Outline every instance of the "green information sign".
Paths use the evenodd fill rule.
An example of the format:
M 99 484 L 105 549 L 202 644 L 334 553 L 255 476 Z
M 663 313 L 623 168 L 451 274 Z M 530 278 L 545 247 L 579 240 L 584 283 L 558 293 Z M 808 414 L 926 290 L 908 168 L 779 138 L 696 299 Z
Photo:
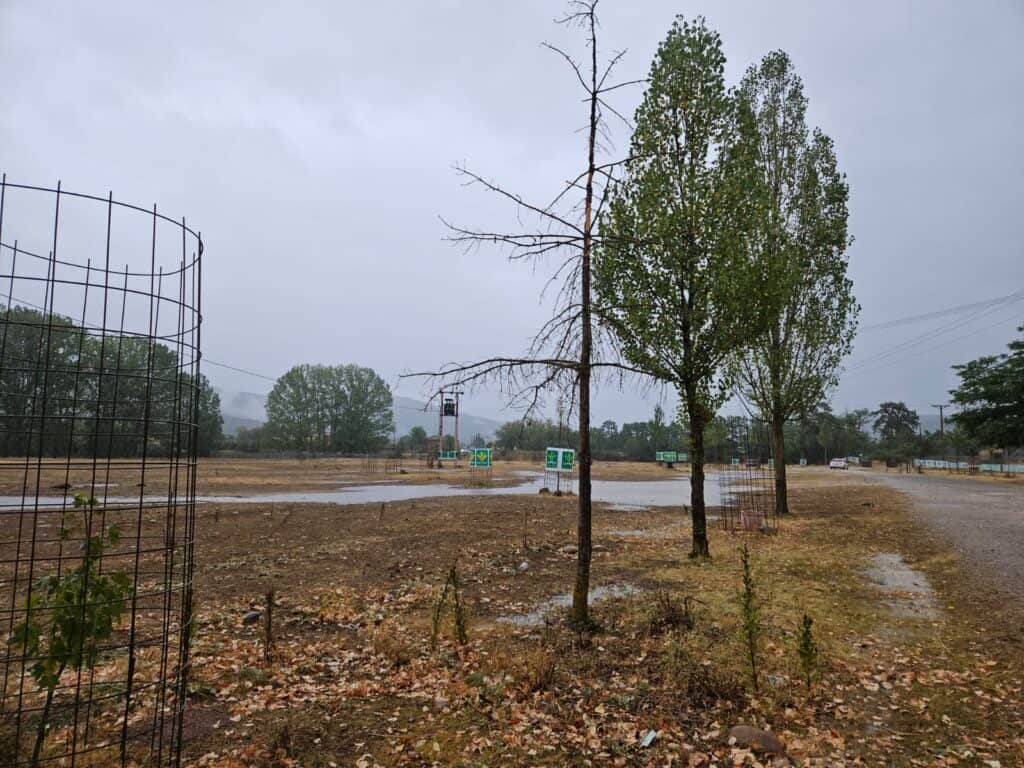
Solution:
M 439 458 L 442 460 L 457 460 L 458 456 L 458 451 L 441 451 Z
M 656 461 L 661 463 L 664 459 L 663 460 L 664 452 L 662 451 L 657 451 L 656 454 Z
M 472 450 L 470 460 L 470 467 L 478 467 L 487 468 L 492 466 L 492 449 L 488 448 L 477 448 Z
M 546 453 L 545 468 L 549 470 L 557 470 L 559 467 L 559 457 L 560 449 L 547 448 Z
M 663 461 L 666 463 L 675 463 L 677 460 L 677 453 L 674 451 L 665 451 L 662 455 Z
M 570 471 L 573 469 L 575 461 L 575 451 L 571 449 L 564 449 L 561 454 L 560 470 L 565 471 Z
M 566 448 L 554 448 L 550 447 L 546 449 L 545 464 L 546 471 L 563 472 L 571 472 L 575 463 L 575 450 Z

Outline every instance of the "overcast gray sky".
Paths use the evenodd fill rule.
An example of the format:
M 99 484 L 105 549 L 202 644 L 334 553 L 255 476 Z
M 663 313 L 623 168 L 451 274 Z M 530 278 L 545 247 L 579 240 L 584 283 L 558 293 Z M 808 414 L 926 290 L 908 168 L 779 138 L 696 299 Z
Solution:
M 204 234 L 204 352 L 208 358 L 276 376 L 301 361 L 371 365 L 394 384 L 400 372 L 494 353 L 519 353 L 546 314 L 537 297 L 544 276 L 488 250 L 467 254 L 444 242 L 439 215 L 469 224 L 515 226 L 514 211 L 482 192 L 463 188 L 450 168 L 459 161 L 529 198 L 546 199 L 581 166 L 583 137 L 575 132 L 586 118 L 570 72 L 538 43 L 548 40 L 582 53 L 579 36 L 552 24 L 563 2 L 477 0 L 257 3 L 0 0 L 0 167 L 11 181 L 106 194 L 187 218 Z M 858 2 L 727 0 L 683 2 L 602 0 L 602 48 L 629 50 L 619 71 L 623 80 L 642 76 L 675 14 L 702 15 L 722 34 L 731 84 L 767 50 L 788 51 L 805 81 L 810 121 L 832 136 L 851 188 L 851 267 L 864 326 L 1024 290 L 1020 228 L 1024 171 L 1024 4 L 1019 0 Z M 949 364 L 1001 350 L 1024 318 L 1021 300 L 948 329 L 971 314 L 861 334 L 833 404 L 840 410 L 897 398 L 927 411 L 956 381 Z M 598 398 L 597 420 L 648 418 L 654 398 L 607 391 Z M 204 372 L 225 389 L 266 392 L 271 383 L 207 365 Z M 466 406 L 467 411 L 503 418 L 497 393 L 479 393 Z M 871 357 L 931 330 L 938 335 L 881 358 Z M 620 95 L 618 105 L 631 114 L 641 94 L 638 88 Z M 418 396 L 417 385 L 402 382 L 399 393 Z M 619 150 L 628 146 L 628 133 L 618 131 Z

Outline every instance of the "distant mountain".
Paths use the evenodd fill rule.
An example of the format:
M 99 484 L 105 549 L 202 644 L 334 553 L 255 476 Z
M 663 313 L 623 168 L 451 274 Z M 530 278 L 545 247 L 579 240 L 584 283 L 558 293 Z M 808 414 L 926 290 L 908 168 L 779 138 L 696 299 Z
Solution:
M 235 435 L 239 427 L 251 428 L 262 425 L 266 420 L 266 395 L 249 392 L 228 390 L 217 386 L 217 391 L 221 399 L 221 410 L 224 421 L 223 428 L 225 435 Z M 425 411 L 425 403 L 408 397 L 396 396 L 393 402 L 397 435 L 403 436 L 416 426 L 420 426 L 430 435 L 436 435 L 438 423 L 437 403 L 433 404 Z M 492 438 L 503 422 L 462 412 L 460 416 L 460 439 L 467 444 L 478 433 L 486 439 Z M 445 426 L 446 433 L 452 431 L 452 421 L 448 419 Z
M 217 387 L 215 388 L 221 399 L 221 410 L 225 420 L 225 432 L 227 432 L 227 422 L 229 415 L 235 420 L 255 422 L 255 424 L 245 424 L 241 426 L 258 426 L 266 421 L 266 403 L 267 395 L 242 391 L 232 391 Z
M 223 421 L 223 433 L 227 436 L 235 436 L 240 428 L 250 429 L 261 426 L 264 422 L 261 420 L 247 418 L 229 414 L 222 413 Z

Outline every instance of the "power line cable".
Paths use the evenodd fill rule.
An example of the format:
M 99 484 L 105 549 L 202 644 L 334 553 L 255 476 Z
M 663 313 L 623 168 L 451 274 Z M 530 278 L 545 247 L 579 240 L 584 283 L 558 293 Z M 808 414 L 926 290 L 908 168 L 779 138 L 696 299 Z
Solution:
M 1016 294 L 1014 299 L 989 306 L 973 313 L 967 318 L 950 322 L 932 330 L 918 335 L 896 345 L 854 362 L 848 370 L 853 371 L 869 367 L 886 358 L 895 355 L 938 337 L 945 333 L 968 325 L 972 322 L 992 314 L 1006 307 L 1017 303 L 1024 299 L 1024 290 Z
M 975 309 L 983 309 L 990 306 L 1020 299 L 1024 294 L 1024 290 L 978 302 L 969 303 L 927 313 L 899 318 L 860 327 L 857 332 L 880 330 L 942 317 L 950 315 L 957 314 Z
M 1003 318 L 998 321 L 952 339 L 945 341 L 940 344 L 910 354 L 893 361 L 888 362 L 875 366 L 850 372 L 848 376 L 855 376 L 863 374 L 876 372 L 918 356 L 922 355 L 976 335 L 990 329 L 1011 321 L 1017 322 L 1019 318 L 1018 314 L 1014 314 Z

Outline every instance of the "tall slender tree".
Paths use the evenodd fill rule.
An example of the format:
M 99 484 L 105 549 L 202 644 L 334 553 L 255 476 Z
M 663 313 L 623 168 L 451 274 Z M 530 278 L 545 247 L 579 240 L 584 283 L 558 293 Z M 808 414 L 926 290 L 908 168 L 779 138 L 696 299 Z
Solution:
M 602 160 L 606 114 L 619 115 L 607 100 L 609 93 L 631 83 L 609 83 L 609 76 L 624 52 L 615 53 L 602 65 L 598 45 L 597 0 L 574 0 L 559 23 L 581 28 L 589 51 L 581 64 L 560 48 L 544 44 L 567 63 L 583 93 L 586 114 L 583 170 L 566 184 L 549 203 L 531 203 L 461 166 L 457 171 L 469 183 L 505 198 L 515 206 L 520 221 L 534 221 L 535 227 L 513 232 L 499 232 L 449 225 L 453 241 L 470 247 L 486 244 L 505 246 L 513 260 L 539 261 L 551 256 L 557 260 L 551 281 L 558 285 L 557 306 L 552 318 L 539 330 L 526 354 L 520 357 L 494 357 L 465 364 L 452 364 L 437 372 L 414 373 L 451 387 L 499 381 L 513 404 L 524 408 L 526 418 L 543 402 L 544 394 L 554 389 L 579 418 L 578 475 L 577 567 L 573 592 L 572 619 L 579 626 L 589 622 L 588 603 L 592 546 L 590 411 L 592 385 L 596 375 L 604 371 L 629 369 L 618 361 L 611 338 L 606 346 L 595 323 L 592 290 L 592 259 L 598 236 L 596 223 L 605 197 L 604 193 L 618 162 Z
M 844 175 L 839 172 L 832 141 L 819 130 L 809 133 L 806 123 L 806 99 L 801 81 L 786 53 L 775 50 L 746 72 L 737 94 L 740 106 L 753 120 L 755 148 L 751 191 L 757 199 L 755 228 L 749 241 L 758 283 L 750 298 L 760 304 L 762 325 L 735 357 L 736 379 L 741 396 L 756 407 L 771 422 L 776 488 L 776 513 L 788 513 L 784 427 L 787 420 L 806 414 L 836 382 L 836 370 L 852 344 L 858 311 L 844 253 L 850 242 L 847 230 L 848 190 Z
M 691 510 L 693 525 L 692 557 L 709 557 L 704 494 L 704 431 L 724 393 L 723 364 L 736 347 L 747 340 L 753 321 L 746 239 L 753 206 L 748 193 L 750 170 L 749 116 L 738 111 L 724 81 L 725 58 L 719 35 L 699 19 L 691 23 L 679 17 L 659 47 L 650 71 L 648 88 L 637 111 L 630 155 L 623 180 L 613 188 L 609 209 L 602 222 L 602 242 L 595 271 L 601 319 L 615 332 L 627 360 L 642 370 L 677 387 L 685 405 L 691 444 Z

